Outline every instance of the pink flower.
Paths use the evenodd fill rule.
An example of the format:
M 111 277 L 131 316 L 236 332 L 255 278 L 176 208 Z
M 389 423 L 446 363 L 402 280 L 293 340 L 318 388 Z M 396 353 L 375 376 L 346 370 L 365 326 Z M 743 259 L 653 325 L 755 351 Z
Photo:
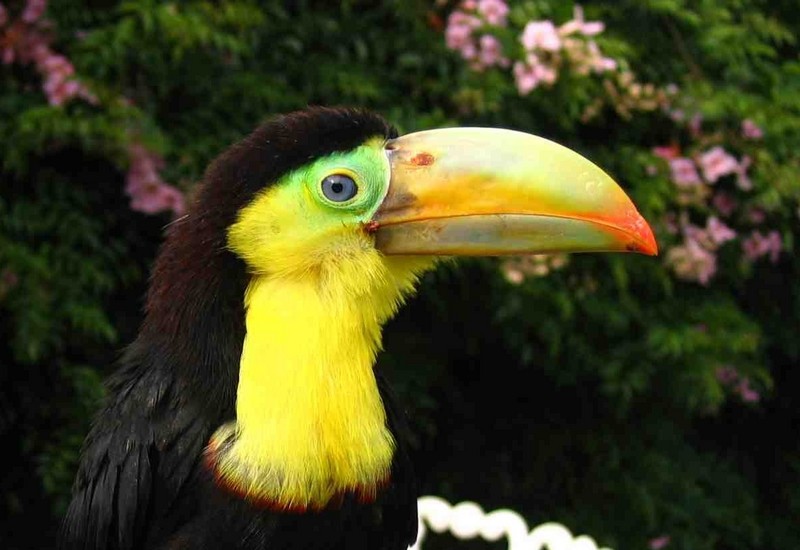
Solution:
M 535 54 L 529 54 L 527 57 L 527 63 L 519 62 L 514 64 L 513 71 L 517 87 L 520 95 L 525 95 L 540 85 L 540 83 L 549 84 L 554 83 L 557 78 L 557 73 L 554 68 L 540 62 Z
M 478 0 L 477 10 L 490 25 L 501 26 L 505 26 L 506 22 L 506 19 L 509 9 L 504 0 Z
M 734 368 L 730 366 L 724 366 L 718 368 L 716 372 L 716 377 L 719 382 L 725 385 L 730 385 L 734 383 L 739 379 L 739 375 L 738 371 Z
M 547 64 L 538 61 L 535 55 L 529 53 L 528 57 L 529 63 L 533 72 L 540 81 L 546 84 L 553 84 L 557 79 L 557 72 L 555 68 Z
M 666 258 L 666 262 L 674 271 L 678 278 L 689 281 L 695 281 L 706 286 L 717 269 L 716 256 L 704 248 L 697 240 L 688 237 L 684 240 L 684 244 L 673 248 L 669 251 Z
M 753 403 L 760 401 L 760 393 L 751 387 L 749 379 L 745 377 L 741 377 L 736 369 L 730 366 L 725 366 L 717 369 L 716 376 L 720 383 L 726 386 L 734 387 L 732 391 L 738 394 L 744 402 Z
M 679 157 L 681 158 L 675 158 L 669 161 L 670 170 L 672 179 L 675 184 L 681 187 L 685 187 L 702 184 L 694 164 L 689 158 Z
M 744 402 L 753 403 L 760 401 L 760 393 L 751 387 L 748 379 L 744 377 L 738 385 L 735 390 L 740 396 Z
M 706 230 L 711 239 L 716 245 L 720 245 L 735 238 L 737 233 L 717 218 L 713 216 L 708 218 Z
M 730 216 L 737 207 L 737 203 L 733 197 L 729 194 L 724 192 L 717 192 L 712 199 L 712 204 L 722 216 L 726 217 Z
M 57 54 L 50 48 L 51 37 L 40 30 L 44 25 L 31 25 L 39 19 L 46 8 L 46 0 L 28 0 L 21 19 L 30 25 L 15 25 L 19 35 L 9 43 L 5 44 L 0 52 L 4 64 L 15 62 L 22 64 L 34 63 L 37 70 L 43 78 L 42 88 L 50 104 L 56 106 L 61 105 L 76 97 L 81 97 L 91 102 L 97 102 L 96 98 L 84 85 L 71 79 L 75 72 L 74 66 L 65 56 Z M 2 14 L 6 15 L 1 3 Z
M 573 19 L 560 26 L 558 31 L 561 36 L 566 36 L 577 32 L 586 36 L 594 36 L 604 31 L 604 23 L 598 21 L 586 22 L 584 18 L 583 8 L 575 4 L 573 15 Z
M 75 73 L 74 65 L 65 57 L 54 53 L 46 46 L 38 49 L 33 53 L 37 68 L 44 77 L 43 89 L 50 105 L 59 106 L 76 97 L 82 97 L 91 103 L 96 103 L 96 97 L 88 91 L 84 85 L 76 81 L 68 79 Z
M 517 88 L 520 95 L 526 95 L 529 93 L 539 85 L 539 80 L 535 73 L 531 69 L 530 65 L 522 62 L 516 62 L 513 67 L 513 72 Z
M 497 65 L 503 65 L 509 61 L 502 56 L 502 46 L 498 39 L 491 35 L 483 35 L 479 41 L 480 49 L 478 54 L 477 67 L 475 68 L 481 69 Z
M 752 160 L 748 155 L 744 155 L 735 172 L 737 176 L 737 186 L 744 191 L 748 191 L 752 189 L 753 185 L 747 173 L 747 171 L 752 164 Z
M 49 103 L 54 106 L 58 106 L 62 105 L 70 99 L 76 96 L 80 90 L 80 84 L 74 81 L 52 80 L 48 80 L 45 86 Z M 52 84 L 52 86 L 47 85 Z
M 591 40 L 588 44 L 587 50 L 589 55 L 588 58 L 588 66 L 597 73 L 615 70 L 617 67 L 617 62 L 612 58 L 603 56 L 595 42 Z
M 654 155 L 667 161 L 678 158 L 680 154 L 680 150 L 677 144 L 674 144 L 666 146 L 659 146 L 655 147 L 651 150 Z
M 739 384 L 738 391 L 743 401 L 751 403 L 759 402 L 761 396 L 759 392 L 749 386 L 749 380 L 745 379 Z
M 729 154 L 720 146 L 716 146 L 701 155 L 699 161 L 701 167 L 705 178 L 709 183 L 714 183 L 721 177 L 729 174 L 736 173 L 739 168 L 739 164 L 733 156 Z
M 33 23 L 41 17 L 47 8 L 47 0 L 27 0 L 25 8 L 21 16 L 22 21 L 29 23 Z
M 768 254 L 772 263 L 776 263 L 778 261 L 782 247 L 782 241 L 779 233 L 773 230 L 765 236 L 757 231 L 752 232 L 748 238 L 744 240 L 742 244 L 743 252 L 746 258 L 751 261 L 755 261 L 761 257 Z
M 476 17 L 460 11 L 453 11 L 448 18 L 447 25 L 445 32 L 445 36 L 447 47 L 454 50 L 459 50 L 463 51 L 465 47 L 472 44 L 472 34 L 475 29 L 481 25 L 481 21 Z
M 478 51 L 476 46 L 473 42 L 469 42 L 463 46 L 460 50 L 462 57 L 467 60 L 473 60 L 477 55 Z
M 525 49 L 529 51 L 540 49 L 548 51 L 558 51 L 561 47 L 561 39 L 556 31 L 552 21 L 547 20 L 545 21 L 532 21 L 526 24 L 521 37 L 521 42 Z
M 56 75 L 60 77 L 65 78 L 74 74 L 74 68 L 67 58 L 61 55 L 51 53 L 39 61 L 39 68 L 50 75 Z
M 667 535 L 662 535 L 662 536 L 652 539 L 648 542 L 648 546 L 650 550 L 660 550 L 668 546 L 671 541 L 671 537 Z
M 175 188 L 164 183 L 158 172 L 163 166 L 163 160 L 140 144 L 132 144 L 128 151 L 131 161 L 126 180 L 125 192 L 131 197 L 130 205 L 133 210 L 151 214 L 171 210 L 177 214 L 181 213 L 185 207 L 183 194 Z
M 742 121 L 741 130 L 743 136 L 747 139 L 757 140 L 763 138 L 763 130 L 758 126 L 750 119 L 746 119 Z
M 133 195 L 130 205 L 131 209 L 149 214 L 153 214 L 165 211 L 171 210 L 176 214 L 180 214 L 184 209 L 184 201 L 182 193 L 173 187 L 168 185 L 163 184 L 161 185 L 150 185 L 140 190 L 137 194 Z

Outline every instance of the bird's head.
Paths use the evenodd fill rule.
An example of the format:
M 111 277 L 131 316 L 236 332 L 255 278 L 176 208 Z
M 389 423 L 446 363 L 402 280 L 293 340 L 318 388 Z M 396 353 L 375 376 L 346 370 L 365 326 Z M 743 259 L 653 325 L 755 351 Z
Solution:
M 455 128 L 418 132 L 399 137 L 377 116 L 359 111 L 315 109 L 285 117 L 284 128 L 303 120 L 312 132 L 290 136 L 296 141 L 309 140 L 328 154 L 307 155 L 265 184 L 238 213 L 228 232 L 229 247 L 246 262 L 252 273 L 281 277 L 322 277 L 324 282 L 339 286 L 386 272 L 417 271 L 432 263 L 434 257 L 558 252 L 621 251 L 655 254 L 657 250 L 652 231 L 624 192 L 607 174 L 579 154 L 546 139 L 510 130 L 482 128 Z M 253 156 L 263 152 L 267 163 L 274 145 L 265 134 L 262 144 L 253 136 L 244 142 Z M 279 145 L 286 135 L 272 136 Z

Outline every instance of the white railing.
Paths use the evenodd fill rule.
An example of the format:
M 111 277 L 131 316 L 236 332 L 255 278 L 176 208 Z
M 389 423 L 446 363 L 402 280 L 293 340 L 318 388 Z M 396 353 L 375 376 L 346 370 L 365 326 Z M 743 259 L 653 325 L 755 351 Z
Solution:
M 420 497 L 418 502 L 419 514 L 419 527 L 417 543 L 410 550 L 421 550 L 428 529 L 436 533 L 450 532 L 457 539 L 469 539 L 479 537 L 491 542 L 507 537 L 509 550 L 612 550 L 608 548 L 599 548 L 591 537 L 584 535 L 576 537 L 563 525 L 553 522 L 544 523 L 529 531 L 526 521 L 517 513 L 508 509 L 501 509 L 485 514 L 480 506 L 472 502 L 463 502 L 454 506 L 443 499 L 433 496 Z

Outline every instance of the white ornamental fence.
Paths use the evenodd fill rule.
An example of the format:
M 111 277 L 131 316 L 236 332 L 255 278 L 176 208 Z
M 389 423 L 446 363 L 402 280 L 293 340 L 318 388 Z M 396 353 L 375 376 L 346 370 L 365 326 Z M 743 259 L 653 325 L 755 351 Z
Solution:
M 497 541 L 504 537 L 508 540 L 508 550 L 612 550 L 608 548 L 599 548 L 591 537 L 584 535 L 575 537 L 565 526 L 554 522 L 545 523 L 530 530 L 525 520 L 517 513 L 508 509 L 500 509 L 485 514 L 480 506 L 472 502 L 463 502 L 454 506 L 439 497 L 425 496 L 418 500 L 419 516 L 418 540 L 410 550 L 422 550 L 427 530 L 437 533 L 449 533 L 459 539 L 470 539 L 478 537 L 491 542 Z

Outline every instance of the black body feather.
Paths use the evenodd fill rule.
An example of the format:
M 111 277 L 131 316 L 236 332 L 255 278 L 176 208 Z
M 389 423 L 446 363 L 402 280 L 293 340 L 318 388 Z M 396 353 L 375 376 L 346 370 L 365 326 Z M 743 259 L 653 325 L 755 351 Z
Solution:
M 143 325 L 135 342 L 126 350 L 119 369 L 110 382 L 109 403 L 99 415 L 85 442 L 71 503 L 63 524 L 61 543 L 62 550 L 217 549 L 405 549 L 416 538 L 416 486 L 404 445 L 405 419 L 380 376 L 378 382 L 390 427 L 398 444 L 389 485 L 374 503 L 364 505 L 349 497 L 320 513 L 281 513 L 263 510 L 218 489 L 201 456 L 214 430 L 233 419 L 240 356 L 245 335 L 243 297 L 249 277 L 244 263 L 226 248 L 226 232 L 240 209 L 251 201 L 256 193 L 285 173 L 324 155 L 354 148 L 373 136 L 394 137 L 396 132 L 379 116 L 360 110 L 313 108 L 272 119 L 217 158 L 209 167 L 186 216 L 173 223 L 154 267 Z

